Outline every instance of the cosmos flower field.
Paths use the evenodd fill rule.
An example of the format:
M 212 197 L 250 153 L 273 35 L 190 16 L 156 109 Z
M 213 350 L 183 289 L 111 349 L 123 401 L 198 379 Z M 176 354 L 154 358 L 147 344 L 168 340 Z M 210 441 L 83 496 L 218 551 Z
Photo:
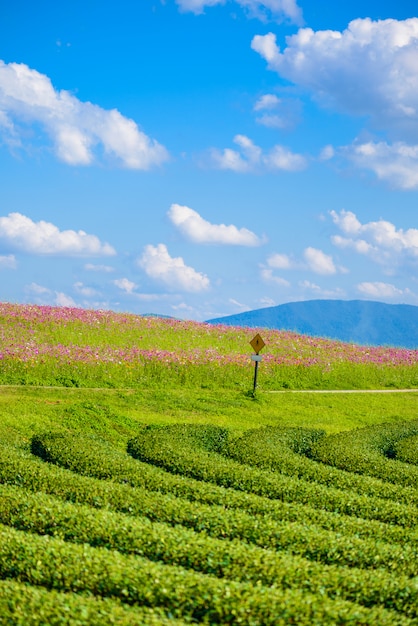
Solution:
M 250 356 L 254 352 L 249 343 L 258 331 L 265 342 L 259 380 L 260 387 L 266 389 L 310 389 L 411 388 L 418 387 L 418 351 L 387 347 L 370 347 L 305 336 L 293 332 L 232 327 L 165 318 L 82 309 L 2 303 L 0 307 L 0 383 L 7 384 L 122 387 L 169 384 L 216 386 L 250 386 L 252 374 Z

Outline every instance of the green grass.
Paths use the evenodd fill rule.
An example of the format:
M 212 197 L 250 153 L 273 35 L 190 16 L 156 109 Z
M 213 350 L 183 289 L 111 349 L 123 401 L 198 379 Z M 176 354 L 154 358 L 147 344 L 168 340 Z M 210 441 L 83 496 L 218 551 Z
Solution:
M 146 389 L 139 391 L 99 389 L 51 388 L 16 386 L 0 388 L 0 420 L 3 438 L 7 436 L 19 441 L 26 441 L 37 432 L 56 428 L 99 435 L 117 445 L 123 447 L 129 437 L 135 435 L 137 423 L 175 423 L 179 422 L 208 423 L 228 427 L 239 432 L 259 426 L 274 425 L 311 427 L 324 429 L 328 434 L 385 422 L 393 422 L 416 418 L 418 393 L 350 394 L 318 394 L 312 393 L 294 394 L 290 392 L 281 394 L 258 392 L 255 399 L 243 392 L 223 390 L 219 391 L 196 389 Z

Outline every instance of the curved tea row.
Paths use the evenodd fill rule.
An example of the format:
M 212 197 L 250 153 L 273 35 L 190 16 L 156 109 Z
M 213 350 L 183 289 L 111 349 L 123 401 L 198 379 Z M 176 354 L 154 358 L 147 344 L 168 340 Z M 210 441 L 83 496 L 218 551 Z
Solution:
M 0 445 L 0 596 L 9 598 L 7 606 L 18 606 L 19 595 L 43 617 L 31 622 L 28 607 L 26 623 L 76 623 L 80 612 L 86 616 L 84 623 L 112 624 L 182 624 L 187 623 L 254 624 L 414 624 L 418 618 L 418 512 L 417 465 L 404 460 L 412 458 L 418 432 L 418 421 L 328 436 L 314 429 L 255 428 L 238 437 L 221 427 L 195 425 L 141 426 L 125 452 L 95 437 L 82 437 L 66 432 L 43 433 L 32 438 L 31 451 Z M 68 599 L 68 620 L 59 622 L 58 614 Z M 19 607 L 24 624 L 26 610 Z

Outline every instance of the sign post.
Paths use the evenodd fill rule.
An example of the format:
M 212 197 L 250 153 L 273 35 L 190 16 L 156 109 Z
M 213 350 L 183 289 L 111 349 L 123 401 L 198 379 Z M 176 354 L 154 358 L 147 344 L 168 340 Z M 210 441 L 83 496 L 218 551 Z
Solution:
M 263 361 L 262 360 L 262 356 L 258 353 L 265 347 L 265 343 L 258 332 L 250 342 L 250 345 L 254 348 L 255 354 L 251 356 L 251 360 L 255 362 L 254 376 L 253 391 L 254 395 L 256 390 L 257 385 L 258 369 L 259 362 Z

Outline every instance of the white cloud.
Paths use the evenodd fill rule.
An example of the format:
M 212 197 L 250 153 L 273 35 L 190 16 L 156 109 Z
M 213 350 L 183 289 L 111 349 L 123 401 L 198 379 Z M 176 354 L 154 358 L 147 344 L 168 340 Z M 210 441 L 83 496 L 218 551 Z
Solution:
M 378 249 L 367 242 L 363 239 L 354 240 L 356 239 L 342 237 L 337 235 L 331 237 L 331 241 L 335 246 L 343 249 L 346 248 L 350 248 L 356 251 L 357 253 L 367 255 L 371 254 L 373 252 L 378 252 Z
M 293 258 L 288 255 L 280 253 L 274 253 L 267 258 L 267 268 L 263 268 L 263 274 L 266 279 L 273 276 L 272 270 L 276 269 L 285 270 L 308 270 L 321 275 L 330 275 L 338 273 L 345 273 L 348 271 L 343 267 L 337 267 L 334 263 L 332 256 L 326 254 L 321 250 L 311 247 L 307 247 L 303 253 L 303 260 L 298 260 Z
M 376 262 L 393 266 L 405 259 L 410 258 L 414 261 L 418 260 L 418 229 L 412 228 L 406 230 L 397 228 L 393 223 L 382 219 L 364 224 L 359 221 L 355 214 L 349 211 L 342 210 L 338 213 L 334 211 L 329 212 L 333 221 L 348 237 L 343 237 L 335 234 L 331 239 L 332 243 L 340 248 L 352 249 L 358 253 L 370 256 Z
M 335 224 L 342 230 L 347 234 L 357 234 L 361 232 L 362 228 L 361 223 L 353 212 L 344 210 L 341 210 L 339 214 L 335 211 L 331 211 L 330 213 Z
M 73 285 L 73 286 L 76 292 L 83 296 L 88 298 L 93 297 L 100 295 L 102 295 L 96 289 L 89 287 L 85 286 L 82 282 L 78 281 Z
M 285 17 L 297 24 L 303 23 L 302 12 L 298 6 L 296 0 L 235 0 L 236 3 L 248 11 L 251 17 L 256 17 L 262 20 L 272 19 L 281 21 Z M 189 11 L 198 14 L 203 14 L 205 7 L 213 6 L 225 4 L 226 0 L 175 0 L 182 11 Z
M 371 142 L 344 147 L 341 152 L 359 168 L 371 170 L 375 173 L 378 179 L 387 181 L 392 187 L 407 190 L 418 189 L 418 144 L 410 145 L 404 142 L 397 142 L 390 144 L 382 141 L 377 143 Z
M 284 129 L 288 127 L 290 123 L 286 119 L 279 115 L 275 114 L 264 114 L 256 118 L 256 122 L 268 128 L 279 129 Z
M 40 124 L 52 140 L 58 158 L 70 165 L 88 165 L 96 161 L 98 145 L 106 155 L 116 158 L 125 167 L 135 169 L 147 169 L 154 165 L 158 165 L 168 159 L 168 153 L 164 147 L 141 131 L 133 120 L 125 117 L 116 109 L 106 110 L 89 102 L 82 102 L 66 90 L 56 91 L 49 78 L 24 64 L 13 63 L 7 64 L 0 60 L 0 128 L 3 127 L 9 137 L 17 135 L 19 131 L 16 121 L 22 124 Z
M 306 159 L 302 155 L 294 153 L 282 146 L 276 145 L 263 159 L 268 169 L 290 171 L 299 171 L 305 169 L 307 163 Z
M 287 254 L 274 253 L 268 257 L 267 262 L 268 266 L 272 268 L 279 269 L 290 269 L 294 267 L 294 263 Z
M 269 297 L 262 297 L 264 298 L 260 298 L 259 302 L 264 306 L 262 307 L 271 307 L 276 305 L 276 301 Z
M 413 294 L 409 289 L 403 290 L 399 289 L 392 284 L 385 283 L 381 282 L 363 282 L 357 285 L 357 290 L 363 295 L 379 299 L 384 298 L 398 298 L 401 296 L 409 296 Z
M 244 173 L 261 170 L 268 171 L 274 170 L 293 171 L 299 171 L 303 169 L 307 166 L 307 161 L 305 157 L 297 153 L 293 153 L 285 147 L 280 145 L 276 145 L 267 153 L 263 153 L 262 149 L 254 144 L 249 138 L 244 135 L 235 135 L 234 140 L 241 150 L 238 151 L 227 148 L 221 151 L 217 149 L 212 149 L 210 153 L 211 161 L 213 166 L 220 169 L 232 170 L 239 173 Z
M 0 240 L 15 249 L 28 253 L 44 255 L 54 255 L 77 256 L 110 256 L 116 254 L 115 250 L 107 243 L 103 243 L 94 235 L 90 235 L 82 231 L 67 230 L 61 231 L 53 224 L 45 221 L 33 222 L 30 218 L 19 213 L 11 213 L 6 217 L 0 217 Z
M 300 114 L 300 105 L 299 101 L 288 99 L 283 99 L 279 98 L 274 94 L 265 94 L 257 100 L 253 108 L 257 112 L 263 112 L 256 119 L 257 123 L 270 128 L 283 129 L 287 129 L 296 125 L 299 120 Z
M 335 150 L 333 146 L 331 145 L 327 145 L 322 148 L 322 149 L 319 156 L 319 160 L 322 161 L 326 161 L 332 159 L 335 155 Z
M 273 270 L 269 268 L 262 268 L 260 274 L 263 281 L 273 283 L 282 287 L 289 287 L 290 285 L 289 281 L 286 280 L 273 274 Z
M 55 292 L 55 295 L 54 304 L 58 306 L 64 307 L 68 307 L 72 308 L 77 306 L 75 301 L 69 296 L 62 292 Z
M 0 255 L 0 270 L 3 269 L 15 269 L 17 268 L 17 264 L 15 256 L 11 254 L 7 255 Z
M 316 297 L 327 298 L 343 298 L 345 295 L 344 289 L 338 288 L 332 290 L 324 289 L 317 284 L 307 280 L 302 280 L 304 281 L 299 281 L 298 285 L 303 289 L 313 292 Z
M 185 265 L 183 258 L 179 257 L 174 258 L 169 255 L 167 247 L 163 244 L 158 244 L 157 246 L 147 245 L 142 255 L 138 260 L 138 264 L 150 278 L 154 279 L 163 283 L 171 290 L 179 290 L 189 292 L 199 292 L 207 290 L 210 285 L 209 278 L 205 275 L 196 271 L 191 267 Z
M 416 126 L 416 117 L 418 110 L 418 18 L 414 17 L 403 21 L 392 19 L 373 21 L 369 18 L 352 20 L 345 31 L 322 30 L 316 32 L 309 28 L 300 29 L 297 34 L 287 37 L 286 47 L 282 52 L 277 45 L 275 34 L 256 35 L 252 41 L 252 48 L 266 60 L 270 69 L 277 71 L 282 77 L 306 89 L 326 105 L 332 105 L 351 114 L 370 116 L 375 124 L 386 127 L 388 121 L 401 132 L 408 132 Z
M 220 4 L 224 4 L 226 0 L 176 0 L 176 3 L 182 11 L 186 12 L 189 11 L 195 14 L 203 14 L 205 7 L 215 6 Z
M 263 242 L 252 232 L 245 228 L 238 229 L 235 225 L 216 224 L 212 224 L 204 219 L 194 210 L 188 207 L 177 204 L 172 204 L 168 212 L 169 218 L 188 238 L 197 243 L 211 243 L 229 245 L 252 246 L 258 246 Z
M 267 110 L 271 110 L 277 108 L 281 101 L 276 95 L 272 94 L 265 94 L 258 99 L 254 106 L 254 111 Z
M 45 294 L 50 293 L 49 289 L 34 282 L 32 282 L 32 283 L 26 286 L 26 291 L 31 293 L 38 294 Z
M 304 252 L 304 257 L 309 269 L 314 272 L 319 274 L 328 275 L 335 274 L 337 271 L 331 256 L 326 254 L 322 251 L 318 249 L 311 247 L 307 247 Z
M 30 294 L 31 300 L 35 299 L 36 304 L 61 306 L 66 307 L 76 307 L 77 305 L 73 299 L 63 292 L 55 291 L 34 282 L 26 286 L 25 289 L 26 293 Z
M 228 302 L 234 306 L 242 310 L 250 310 L 248 306 L 248 305 L 242 303 L 232 298 L 229 298 Z
M 115 286 L 116 286 L 120 289 L 128 294 L 132 294 L 137 287 L 138 285 L 135 283 L 126 278 L 120 278 L 122 279 L 117 279 L 112 281 Z
M 87 271 L 101 272 L 106 273 L 111 273 L 115 271 L 115 269 L 114 268 L 110 266 L 97 264 L 88 263 L 84 265 L 84 269 Z

